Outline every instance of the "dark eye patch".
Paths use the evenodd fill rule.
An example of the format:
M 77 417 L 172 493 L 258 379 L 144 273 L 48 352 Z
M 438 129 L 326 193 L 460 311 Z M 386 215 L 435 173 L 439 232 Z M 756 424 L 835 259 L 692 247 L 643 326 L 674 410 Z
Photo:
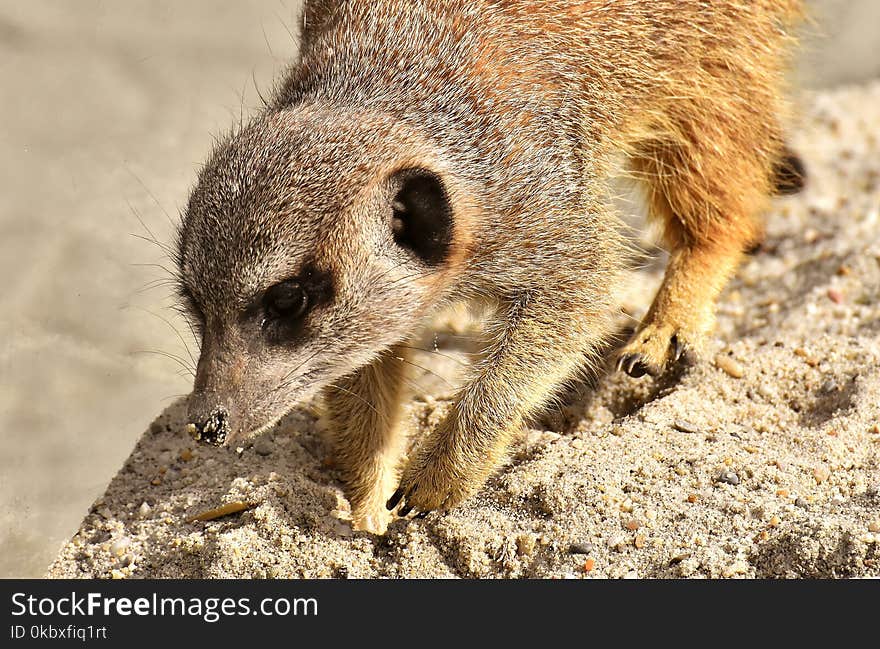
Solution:
M 272 337 L 282 341 L 290 341 L 299 338 L 307 332 L 307 315 L 315 309 L 332 303 L 334 296 L 333 277 L 328 271 L 318 270 L 313 264 L 307 264 L 296 276 L 273 285 L 265 291 L 258 303 L 264 329 L 268 329 Z
M 309 296 L 301 285 L 296 280 L 289 280 L 272 286 L 266 293 L 264 299 L 266 313 L 269 318 L 291 320 L 299 318 L 304 315 L 309 306 Z

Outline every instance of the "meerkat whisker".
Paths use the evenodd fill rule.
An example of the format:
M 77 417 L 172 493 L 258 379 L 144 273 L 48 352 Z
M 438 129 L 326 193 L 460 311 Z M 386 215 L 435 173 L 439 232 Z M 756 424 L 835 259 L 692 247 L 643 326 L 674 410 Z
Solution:
M 196 369 L 185 362 L 184 360 L 177 356 L 170 353 L 159 350 L 136 350 L 131 353 L 138 354 L 152 354 L 164 357 L 174 361 L 180 365 L 190 376 L 195 377 L 196 375 Z

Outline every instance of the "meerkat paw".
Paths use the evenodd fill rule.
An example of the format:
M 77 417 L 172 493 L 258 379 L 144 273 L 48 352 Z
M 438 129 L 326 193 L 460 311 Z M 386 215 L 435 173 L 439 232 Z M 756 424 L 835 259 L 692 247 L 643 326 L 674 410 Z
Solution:
M 368 507 L 361 506 L 355 509 L 352 513 L 352 519 L 351 523 L 353 531 L 361 531 L 366 532 L 380 536 L 385 534 L 387 528 L 393 517 L 391 513 L 385 508 L 385 503 L 378 503 Z
M 703 334 L 689 332 L 685 329 L 672 324 L 661 322 L 652 322 L 641 328 L 633 337 L 629 343 L 618 352 L 617 370 L 625 372 L 632 377 L 637 378 L 647 374 L 653 377 L 661 375 L 669 364 L 674 364 L 683 361 L 691 363 L 698 357 L 702 348 Z
M 352 514 L 351 524 L 354 531 L 363 531 L 378 535 L 384 535 L 393 517 L 385 506 L 388 497 L 393 491 L 398 483 L 398 474 L 393 468 L 393 463 L 382 461 L 350 482 L 347 491 L 348 498 L 351 504 Z
M 406 517 L 412 512 L 416 512 L 416 518 L 422 518 L 432 511 L 452 509 L 469 495 L 471 490 L 466 487 L 472 482 L 464 478 L 447 463 L 443 463 L 435 461 L 421 463 L 410 468 L 404 476 L 397 490 L 386 503 L 387 510 L 392 511 L 397 508 L 397 516 Z

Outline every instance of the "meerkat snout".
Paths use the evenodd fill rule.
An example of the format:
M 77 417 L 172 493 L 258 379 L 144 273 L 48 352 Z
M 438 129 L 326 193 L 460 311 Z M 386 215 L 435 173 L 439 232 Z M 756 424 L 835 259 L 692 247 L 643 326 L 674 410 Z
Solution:
M 229 433 L 229 416 L 225 408 L 219 407 L 214 410 L 207 417 L 198 415 L 191 411 L 190 417 L 189 431 L 191 435 L 196 441 L 200 441 L 217 446 L 221 446 L 225 443 Z

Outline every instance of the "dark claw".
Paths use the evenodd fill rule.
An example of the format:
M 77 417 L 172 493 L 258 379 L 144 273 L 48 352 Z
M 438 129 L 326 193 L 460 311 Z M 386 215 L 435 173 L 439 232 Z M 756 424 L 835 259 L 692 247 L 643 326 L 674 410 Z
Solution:
M 649 373 L 648 367 L 643 361 L 638 360 L 631 363 L 627 371 L 630 376 L 634 378 L 639 378 Z
M 641 355 L 637 354 L 630 354 L 621 358 L 618 364 L 618 368 L 624 371 L 630 376 L 634 378 L 639 378 L 647 374 L 654 375 L 647 363 L 643 362 Z
M 691 349 L 685 348 L 680 360 L 681 365 L 688 367 L 695 366 L 698 362 L 698 357 L 696 353 Z
M 389 499 L 386 504 L 387 510 L 391 511 L 396 507 L 403 497 L 404 493 L 402 487 L 397 489 L 393 495 Z
M 786 195 L 795 194 L 801 191 L 804 187 L 806 183 L 807 173 L 805 166 L 801 158 L 786 147 L 781 158 L 774 167 L 774 184 L 776 193 L 780 195 Z
M 412 510 L 412 506 L 406 503 L 397 511 L 398 516 L 402 518 L 407 516 Z
M 422 519 L 426 518 L 429 514 L 431 512 L 427 511 L 426 511 L 418 513 L 413 517 L 416 519 Z
M 760 241 L 756 241 L 745 250 L 745 254 L 750 256 L 754 256 L 758 254 L 763 250 L 765 242 L 762 240 Z
M 681 358 L 685 351 L 685 346 L 682 344 L 677 335 L 673 335 L 671 339 L 672 351 L 672 358 L 673 362 L 678 362 Z

